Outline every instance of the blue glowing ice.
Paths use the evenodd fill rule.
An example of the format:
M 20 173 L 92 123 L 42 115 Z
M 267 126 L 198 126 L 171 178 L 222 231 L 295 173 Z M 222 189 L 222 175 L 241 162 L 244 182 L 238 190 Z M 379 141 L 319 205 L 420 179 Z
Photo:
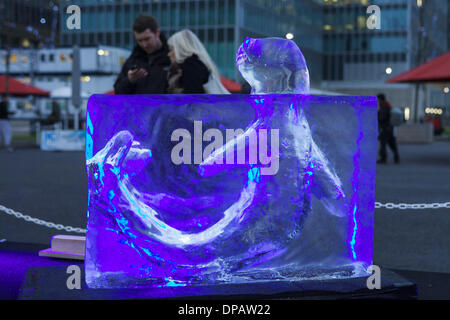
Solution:
M 372 250 L 376 141 L 376 100 L 371 97 L 323 97 L 298 94 L 309 92 L 309 79 L 306 65 L 299 49 L 291 40 L 271 39 L 246 39 L 237 53 L 237 66 L 253 88 L 254 95 L 208 95 L 92 96 L 88 105 L 87 146 L 86 153 L 89 190 L 88 223 L 86 250 L 86 281 L 90 287 L 130 287 L 194 285 L 200 283 L 237 282 L 343 277 L 365 274 L 364 266 L 372 263 Z M 276 80 L 268 85 L 266 69 L 270 69 Z M 185 162 L 174 161 L 174 149 L 177 157 Z
M 296 43 L 290 40 L 279 38 L 269 38 L 259 39 L 247 38 L 241 45 L 237 53 L 236 60 L 236 64 L 242 75 L 252 87 L 252 94 L 278 93 L 283 94 L 308 94 L 310 90 L 309 72 L 303 55 Z

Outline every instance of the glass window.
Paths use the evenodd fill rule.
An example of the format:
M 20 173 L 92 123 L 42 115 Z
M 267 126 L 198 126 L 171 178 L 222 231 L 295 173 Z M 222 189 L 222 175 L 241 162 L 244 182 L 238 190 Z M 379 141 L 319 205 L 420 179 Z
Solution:
M 210 25 L 214 25 L 217 23 L 216 18 L 216 3 L 215 1 L 211 1 L 209 2 L 208 23 Z
M 160 12 L 159 8 L 158 3 L 154 2 L 151 6 L 151 10 L 150 14 L 154 16 L 158 21 L 159 19 Z
M 398 62 L 398 60 L 399 54 L 395 53 L 392 55 L 392 57 L 391 61 L 394 62 Z
M 169 6 L 165 3 L 163 3 L 161 7 L 161 13 L 160 26 L 162 27 L 166 27 L 170 26 L 170 17 Z
M 115 10 L 115 21 L 116 31 L 117 29 L 119 30 L 124 29 L 124 25 L 123 21 L 124 19 L 124 15 L 122 11 L 120 10 Z
M 207 15 L 206 9 L 205 2 L 200 2 L 199 5 L 199 20 L 198 22 L 200 26 L 203 26 L 207 24 L 207 19 L 206 15 Z
M 322 76 L 324 80 L 328 80 L 328 73 L 327 75 L 328 67 L 328 60 L 326 56 L 323 56 L 322 60 L 323 62 Z
M 234 47 L 234 43 L 233 41 L 229 41 L 227 44 L 228 57 L 227 70 L 226 76 L 229 78 L 234 78 L 235 74 L 235 56 L 237 48 Z M 233 38 L 229 38 L 229 40 L 231 39 Z
M 393 31 L 397 31 L 406 30 L 407 22 L 407 14 L 406 10 L 402 9 L 383 9 L 382 13 L 381 26 L 382 30 Z
M 219 25 L 223 25 L 225 22 L 225 6 L 224 1 L 219 1 L 218 10 L 218 21 L 217 21 Z
M 107 30 L 114 30 L 115 20 L 115 15 L 111 6 L 110 5 L 107 9 L 105 16 L 105 26 Z
M 177 5 L 173 3 L 171 4 L 170 5 L 170 26 L 173 28 L 177 28 L 179 25 L 179 9 Z
M 104 30 L 105 28 L 105 11 L 103 7 L 99 7 L 101 8 L 98 8 L 97 18 L 98 24 L 98 30 Z
M 186 4 L 185 2 L 181 2 L 180 5 L 179 19 L 179 23 L 180 27 L 185 27 L 187 24 L 186 15 L 187 13 L 186 8 Z
M 361 30 L 366 29 L 367 25 L 366 24 L 366 17 L 364 16 L 359 16 L 356 18 L 356 22 L 357 28 Z
M 130 34 L 131 33 L 127 32 L 123 35 L 125 35 L 125 40 L 124 38 L 125 46 L 129 48 L 130 46 L 131 48 L 131 43 Z
M 112 35 L 111 33 L 107 33 L 106 38 L 106 43 L 108 46 L 112 46 Z
M 208 53 L 211 57 L 214 62 L 216 63 L 215 60 L 215 47 L 214 43 L 210 42 L 211 43 L 205 43 L 205 47 Z
M 189 2 L 188 4 L 187 2 L 188 11 L 187 9 L 189 20 L 189 25 L 191 26 L 195 26 L 196 24 L 196 16 L 195 12 L 196 8 L 195 7 L 195 3 L 193 2 Z
M 81 46 L 86 46 L 87 44 L 87 39 L 86 34 L 80 34 L 80 42 Z
M 96 26 L 97 20 L 96 13 L 92 10 L 94 9 L 89 9 L 86 13 L 86 25 L 87 31 L 93 31 L 97 29 L 97 24 Z
M 205 35 L 206 31 L 202 29 L 201 28 L 198 32 L 197 37 L 198 35 L 199 40 L 203 43 L 205 42 Z
M 235 2 L 233 1 L 231 2 L 229 2 L 228 12 L 228 16 L 229 24 L 233 24 L 232 25 L 235 23 Z
M 130 6 L 126 5 L 124 9 L 124 15 L 125 19 L 124 22 L 125 28 L 130 28 L 131 26 L 131 13 Z
M 337 67 L 338 65 L 337 76 L 338 80 L 343 80 L 343 64 L 344 66 L 343 60 L 343 56 L 340 55 L 338 58 L 338 62 Z
M 370 40 L 370 51 L 379 53 L 378 52 L 382 53 L 389 52 L 404 52 L 406 49 L 406 38 L 404 37 L 386 37 L 378 36 L 376 37 L 372 37 Z
M 225 64 L 225 43 L 223 42 L 219 42 L 218 45 L 217 60 L 216 62 L 218 66 L 220 69 L 220 73 L 224 72 L 223 71 L 223 68 Z

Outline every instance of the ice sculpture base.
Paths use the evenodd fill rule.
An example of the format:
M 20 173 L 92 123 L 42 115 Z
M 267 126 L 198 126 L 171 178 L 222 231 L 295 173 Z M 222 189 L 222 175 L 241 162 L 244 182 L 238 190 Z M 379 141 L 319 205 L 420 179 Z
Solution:
M 70 290 L 60 284 L 67 281 L 66 266 L 53 266 L 51 267 L 30 268 L 18 299 L 25 300 L 37 299 L 42 300 L 51 300 L 60 299 L 69 300 L 73 299 L 82 300 L 113 300 L 136 299 L 168 299 L 172 298 L 213 299 L 280 299 L 284 298 L 295 299 L 369 299 L 412 299 L 417 297 L 417 289 L 415 284 L 410 281 L 387 269 L 383 269 L 381 275 L 381 290 L 369 290 L 366 286 L 367 277 L 362 277 L 343 279 L 313 280 L 303 281 L 279 281 L 259 282 L 240 284 L 223 284 L 176 287 L 165 286 L 149 289 L 93 289 L 86 286 L 83 278 L 81 290 Z
M 238 272 L 232 275 L 219 273 L 208 276 L 197 277 L 191 277 L 188 281 L 184 281 L 170 278 L 142 278 L 138 279 L 130 277 L 124 277 L 123 272 L 97 274 L 87 273 L 87 279 L 88 287 L 93 289 L 110 288 L 136 288 L 134 289 L 145 288 L 176 287 L 195 287 L 205 285 L 213 286 L 217 285 L 259 283 L 284 282 L 297 282 L 319 280 L 330 280 L 354 278 L 367 277 L 371 274 L 366 273 L 367 265 L 360 263 L 353 263 L 355 264 L 333 268 L 309 268 L 286 270 L 253 270 L 250 272 Z

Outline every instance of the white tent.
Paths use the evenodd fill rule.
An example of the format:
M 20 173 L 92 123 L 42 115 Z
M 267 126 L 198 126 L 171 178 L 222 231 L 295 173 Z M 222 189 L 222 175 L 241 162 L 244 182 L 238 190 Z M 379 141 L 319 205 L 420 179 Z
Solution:
M 314 88 L 310 88 L 310 94 L 315 95 L 332 96 L 345 96 L 349 94 L 347 94 L 336 92 L 328 91 Z
M 72 88 L 70 87 L 62 87 L 51 91 L 50 93 L 50 97 L 52 98 L 61 99 L 70 99 L 72 96 Z M 89 98 L 90 95 L 83 91 L 81 93 L 81 97 L 84 98 Z
M 68 124 L 69 118 L 74 117 L 76 120 L 79 116 L 80 111 L 83 116 L 85 115 L 87 106 L 87 101 L 91 95 L 81 90 L 81 96 L 82 100 L 81 105 L 81 110 L 77 110 L 72 103 L 72 87 L 61 87 L 56 89 L 55 89 L 50 92 L 50 99 L 59 101 L 61 108 L 64 126 L 64 128 L 68 128 Z

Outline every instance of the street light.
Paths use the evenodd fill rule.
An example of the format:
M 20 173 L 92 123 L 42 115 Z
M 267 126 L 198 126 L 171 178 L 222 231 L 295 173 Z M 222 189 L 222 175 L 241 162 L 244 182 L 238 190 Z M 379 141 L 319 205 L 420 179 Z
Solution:
M 393 72 L 392 68 L 388 67 L 389 68 L 386 68 L 385 72 L 387 72 L 385 73 L 389 75 L 392 74 L 392 70 Z
M 286 39 L 291 40 L 295 37 L 294 36 L 292 33 L 288 33 L 285 35 Z
M 408 107 L 407 106 L 404 110 L 404 116 L 406 121 L 408 121 L 410 118 L 410 108 Z
M 26 38 L 24 39 L 23 39 L 22 43 L 22 47 L 26 48 L 30 47 L 30 41 Z

